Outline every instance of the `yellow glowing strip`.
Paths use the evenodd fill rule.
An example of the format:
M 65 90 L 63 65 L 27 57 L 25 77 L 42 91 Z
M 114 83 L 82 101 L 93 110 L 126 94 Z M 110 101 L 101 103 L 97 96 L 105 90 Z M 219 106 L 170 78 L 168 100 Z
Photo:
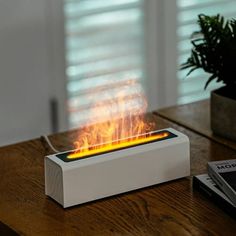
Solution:
M 164 138 L 169 136 L 169 134 L 168 132 L 164 132 L 151 136 L 145 137 L 141 137 L 135 140 L 125 141 L 124 141 L 120 143 L 107 145 L 103 147 L 97 148 L 99 149 L 95 149 L 74 153 L 73 153 L 67 156 L 68 159 L 83 158 L 87 156 L 93 155 L 97 155 L 102 153 L 112 151 L 123 148 L 128 147 L 129 147 L 156 140 Z

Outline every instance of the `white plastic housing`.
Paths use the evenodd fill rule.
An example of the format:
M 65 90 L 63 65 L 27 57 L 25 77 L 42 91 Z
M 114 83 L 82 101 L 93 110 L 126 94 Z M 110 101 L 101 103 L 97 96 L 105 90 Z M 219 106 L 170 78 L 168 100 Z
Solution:
M 171 128 L 164 129 L 178 136 L 177 137 L 145 144 L 87 158 L 75 160 L 71 162 L 65 162 L 55 155 L 50 155 L 45 158 L 45 193 L 63 206 L 64 208 L 129 191 L 164 182 L 190 175 L 190 149 L 189 140 L 187 136 Z

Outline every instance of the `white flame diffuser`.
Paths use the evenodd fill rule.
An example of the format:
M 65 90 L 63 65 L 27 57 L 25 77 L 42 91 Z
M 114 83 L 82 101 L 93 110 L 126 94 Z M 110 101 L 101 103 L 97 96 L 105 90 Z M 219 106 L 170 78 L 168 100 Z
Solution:
M 134 142 L 126 141 L 124 145 L 119 145 L 105 151 L 79 156 L 73 155 L 73 151 L 60 153 L 45 157 L 45 193 L 59 203 L 65 208 L 114 195 L 149 186 L 161 183 L 190 175 L 190 149 L 189 140 L 187 136 L 169 127 L 168 129 L 152 132 L 149 136 Z

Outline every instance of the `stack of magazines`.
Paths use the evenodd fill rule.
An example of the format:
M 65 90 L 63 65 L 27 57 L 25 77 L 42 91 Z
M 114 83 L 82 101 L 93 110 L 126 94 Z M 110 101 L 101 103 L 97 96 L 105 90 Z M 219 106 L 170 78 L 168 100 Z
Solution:
M 236 159 L 234 160 L 216 161 L 208 163 L 208 174 L 198 175 L 193 177 L 193 187 L 201 192 L 207 196 L 221 208 L 234 218 L 236 219 Z

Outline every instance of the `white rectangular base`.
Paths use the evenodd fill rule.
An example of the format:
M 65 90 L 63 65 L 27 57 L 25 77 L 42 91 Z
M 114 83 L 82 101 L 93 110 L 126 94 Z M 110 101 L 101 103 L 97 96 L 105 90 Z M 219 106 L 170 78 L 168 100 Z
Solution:
M 79 159 L 71 162 L 65 162 L 55 155 L 50 155 L 45 158 L 45 193 L 61 204 L 64 208 L 125 192 L 145 187 L 190 175 L 190 159 L 189 140 L 187 136 L 173 129 L 170 128 L 166 130 L 177 136 L 169 139 L 148 143 L 141 145 L 91 157 L 83 159 Z

